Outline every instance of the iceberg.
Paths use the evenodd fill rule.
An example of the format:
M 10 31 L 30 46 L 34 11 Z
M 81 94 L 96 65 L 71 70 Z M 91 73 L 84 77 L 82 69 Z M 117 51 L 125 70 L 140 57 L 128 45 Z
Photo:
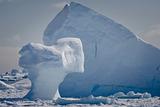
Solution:
M 154 96 L 156 95 L 160 96 L 160 50 L 149 44 L 139 38 L 125 27 L 109 18 L 102 15 L 87 7 L 75 2 L 71 2 L 70 4 L 65 6 L 61 12 L 51 21 L 44 32 L 43 41 L 45 45 L 50 46 L 54 45 L 55 41 L 60 38 L 69 37 L 73 37 L 80 38 L 82 42 L 85 55 L 85 68 L 83 74 L 75 73 L 71 73 L 67 75 L 62 83 L 60 84 L 59 89 L 60 95 L 63 97 L 86 97 L 91 95 L 100 96 L 107 96 L 115 93 L 120 92 L 128 93 L 129 91 L 140 92 L 146 92 L 150 93 Z
M 46 100 L 55 98 L 55 99 L 59 97 L 58 87 L 61 82 L 62 82 L 64 78 L 68 73 L 75 72 L 82 73 L 84 70 L 84 56 L 82 44 L 80 39 L 76 38 L 61 38 L 56 41 L 52 46 L 46 46 L 42 44 L 34 43 L 30 43 L 24 46 L 19 52 L 21 56 L 20 55 L 19 62 L 19 66 L 21 66 L 22 67 L 24 72 L 28 72 L 28 76 L 32 83 L 31 91 L 30 91 L 26 97 L 27 98 L 31 99 L 35 99 L 39 98 L 42 99 L 46 99 Z

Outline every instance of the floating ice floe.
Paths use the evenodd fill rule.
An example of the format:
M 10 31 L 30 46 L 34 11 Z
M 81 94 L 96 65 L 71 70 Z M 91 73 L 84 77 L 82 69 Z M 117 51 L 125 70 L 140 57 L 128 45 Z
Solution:
M 9 85 L 2 81 L 0 81 L 0 90 L 12 89 L 16 88 L 11 85 Z
M 11 99 L 9 100 L 13 99 L 12 100 L 18 99 L 22 99 L 29 91 L 31 87 L 31 81 L 28 79 L 22 79 L 18 81 L 7 81 L 7 83 L 6 83 L 2 81 L 0 81 L 1 85 L 0 86 L 0 98 L 1 102 L 3 100 Z

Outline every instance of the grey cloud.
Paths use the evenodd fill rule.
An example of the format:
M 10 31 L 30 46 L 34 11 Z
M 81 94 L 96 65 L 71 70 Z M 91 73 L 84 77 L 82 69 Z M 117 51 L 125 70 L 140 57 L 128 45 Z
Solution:
M 157 47 L 160 48 L 160 24 L 158 25 L 157 25 L 150 27 L 151 28 L 146 31 L 140 34 L 142 39 L 143 39 L 148 42 Z
M 58 8 L 62 8 L 67 4 L 69 3 L 65 1 L 63 1 L 61 2 L 54 3 L 53 2 L 52 7 Z

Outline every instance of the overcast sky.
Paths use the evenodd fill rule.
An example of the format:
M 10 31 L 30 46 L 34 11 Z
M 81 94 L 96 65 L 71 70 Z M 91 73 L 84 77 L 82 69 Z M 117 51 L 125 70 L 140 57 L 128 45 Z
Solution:
M 67 3 L 71 1 L 77 2 L 83 4 L 108 17 L 127 27 L 128 28 L 137 35 L 141 36 L 141 37 L 150 42 L 155 46 L 160 47 L 160 0 L 0 0 L 0 71 L 3 72 L 8 71 L 13 68 L 17 68 L 18 56 L 18 50 L 25 44 L 29 42 L 42 42 L 43 32 L 47 25 L 63 7 Z

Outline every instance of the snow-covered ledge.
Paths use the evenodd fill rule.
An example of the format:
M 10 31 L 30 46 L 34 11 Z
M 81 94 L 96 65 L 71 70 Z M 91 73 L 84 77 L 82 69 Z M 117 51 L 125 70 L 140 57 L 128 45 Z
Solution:
M 35 43 L 30 43 L 24 46 L 20 51 L 19 65 L 23 68 L 23 70 L 28 72 L 29 73 L 29 77 L 32 83 L 32 87 L 30 92 L 28 93 L 27 98 L 32 99 L 40 98 L 41 99 L 48 99 L 48 100 L 59 97 L 58 88 L 59 84 L 63 81 L 64 77 L 69 73 L 74 72 L 83 72 L 84 70 L 84 56 L 82 44 L 81 40 L 78 38 L 61 38 L 63 39 L 58 39 L 56 43 L 54 45 L 50 46 L 46 46 L 41 44 Z

